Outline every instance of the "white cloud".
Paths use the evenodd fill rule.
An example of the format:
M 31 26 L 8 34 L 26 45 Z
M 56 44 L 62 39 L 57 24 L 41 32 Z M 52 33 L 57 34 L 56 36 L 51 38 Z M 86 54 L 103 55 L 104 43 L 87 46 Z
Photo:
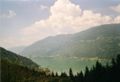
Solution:
M 13 10 L 12 10 L 10 10 L 6 13 L 0 14 L 0 18 L 11 18 L 17 15 L 16 14 Z
M 119 13 L 120 13 L 120 4 L 116 5 L 118 6 L 112 6 L 111 9 Z
M 112 22 L 112 18 L 108 16 L 104 16 L 99 13 L 94 13 L 93 11 L 89 10 L 82 10 L 79 5 L 76 5 L 70 2 L 70 0 L 57 0 L 54 5 L 50 8 L 50 13 L 51 13 L 48 19 L 44 20 L 41 20 L 36 22 L 30 26 L 24 29 L 24 31 L 23 31 L 25 35 L 30 36 L 35 36 L 40 35 L 40 37 L 44 37 L 50 35 L 63 34 L 76 32 L 81 31 L 88 28 L 92 26 L 103 24 L 110 23 Z
M 79 5 L 76 5 L 71 2 L 69 1 L 71 0 L 56 0 L 56 1 L 53 6 L 50 7 L 50 14 L 48 18 L 46 19 L 41 20 L 37 21 L 31 25 L 27 27 L 26 27 L 20 31 L 21 35 L 21 36 L 25 36 L 21 39 L 25 40 L 23 42 L 25 43 L 26 41 L 26 44 L 30 44 L 35 41 L 42 39 L 48 36 L 53 36 L 59 34 L 66 34 L 73 33 L 85 30 L 89 28 L 97 25 L 113 23 L 120 23 L 120 16 L 118 16 L 115 18 L 113 18 L 109 16 L 103 15 L 100 13 L 93 12 L 92 10 L 82 10 Z

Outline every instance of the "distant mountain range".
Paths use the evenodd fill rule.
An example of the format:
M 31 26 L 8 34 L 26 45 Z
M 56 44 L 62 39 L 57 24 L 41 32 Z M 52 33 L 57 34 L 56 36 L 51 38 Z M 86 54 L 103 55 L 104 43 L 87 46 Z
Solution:
M 11 63 L 14 64 L 19 65 L 25 67 L 27 67 L 31 69 L 38 68 L 39 66 L 31 60 L 27 58 L 16 54 L 1 47 L 0 48 L 0 56 L 1 58 L 0 59 Z
M 38 41 L 27 47 L 23 50 L 21 54 L 23 54 L 25 56 L 33 58 L 36 57 L 79 57 L 77 58 L 84 57 L 91 57 L 110 58 L 115 57 L 115 54 L 120 54 L 120 24 L 106 24 L 108 25 L 103 25 L 94 27 L 90 29 L 77 33 L 73 34 L 60 35 L 48 37 L 45 39 Z

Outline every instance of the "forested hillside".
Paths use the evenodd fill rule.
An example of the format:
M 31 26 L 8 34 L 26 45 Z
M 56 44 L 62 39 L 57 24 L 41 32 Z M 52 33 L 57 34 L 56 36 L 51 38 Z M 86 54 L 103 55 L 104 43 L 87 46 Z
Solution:
M 8 61 L 11 63 L 19 65 L 30 68 L 38 68 L 39 66 L 31 60 L 25 57 L 21 56 L 17 54 L 7 50 L 1 47 L 0 48 L 0 55 L 1 59 Z
M 0 67 L 1 75 L 1 81 L 4 82 L 120 82 L 120 77 L 119 79 L 120 73 L 120 55 L 118 55 L 116 59 L 112 59 L 111 63 L 104 66 L 100 63 L 98 62 L 100 61 L 96 61 L 96 64 L 91 68 L 86 67 L 84 73 L 83 71 L 79 72 L 75 75 L 74 75 L 72 70 L 70 67 L 68 76 L 65 72 L 63 72 L 59 75 L 58 73 L 50 72 L 49 70 L 45 71 L 41 69 L 31 69 L 27 67 L 22 66 L 18 64 L 10 62 L 10 61 L 3 59 L 1 59 Z

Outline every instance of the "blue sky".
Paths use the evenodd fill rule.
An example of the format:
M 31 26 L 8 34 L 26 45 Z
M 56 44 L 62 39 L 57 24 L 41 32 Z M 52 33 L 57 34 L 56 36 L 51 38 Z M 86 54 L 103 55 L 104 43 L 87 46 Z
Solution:
M 81 29 L 90 27 L 89 24 L 90 23 L 86 23 L 85 22 L 86 26 L 84 26 L 80 24 L 75 24 L 79 22 L 77 21 L 81 21 L 83 20 L 79 18 L 87 19 L 84 17 L 83 16 L 86 15 L 82 13 L 87 13 L 91 16 L 87 16 L 92 18 L 95 13 L 96 17 L 97 18 L 98 16 L 98 19 L 94 19 L 97 20 L 102 21 L 102 19 L 100 19 L 100 17 L 104 19 L 106 16 L 110 16 L 106 19 L 106 23 L 107 23 L 117 18 L 117 22 L 119 23 L 119 15 L 120 17 L 119 9 L 118 5 L 120 4 L 120 0 L 67 0 L 65 3 L 63 0 L 59 1 L 61 0 L 0 0 L 0 46 L 7 47 L 5 48 L 19 46 L 24 45 L 28 45 L 34 42 L 35 41 L 42 39 L 48 36 L 53 36 L 59 34 L 65 34 L 74 33 L 79 31 L 83 31 Z M 67 20 L 69 18 L 65 18 L 64 16 L 66 15 L 65 12 L 66 14 L 68 9 L 69 16 L 71 22 L 68 23 L 72 23 L 72 19 L 73 19 L 77 20 L 70 26 L 65 22 L 66 23 L 60 22 L 61 21 L 63 21 L 63 19 Z M 66 10 L 66 12 L 60 7 L 64 6 L 67 7 L 64 5 L 68 5 L 68 7 Z M 93 21 L 95 26 L 96 25 L 104 24 L 105 23 L 101 23 L 101 22 L 98 24 L 98 22 Z M 80 14 L 77 14 L 70 12 L 70 8 L 71 10 L 72 11 L 78 13 L 80 12 Z M 56 20 L 55 16 L 59 16 L 58 17 L 59 20 Z M 57 13 L 56 11 L 58 10 L 56 10 L 57 9 L 61 12 Z M 49 25 L 43 25 L 42 22 L 44 23 Z M 58 23 L 52 23 L 57 21 L 58 21 Z M 63 15 L 64 15 L 63 18 L 60 17 Z M 82 14 L 82 16 L 80 16 L 78 15 Z M 43 26 L 41 28 L 41 23 Z M 57 6 L 58 3 L 58 8 L 56 8 Z M 59 3 L 63 3 L 63 5 L 61 4 Z M 74 9 L 75 7 L 75 11 L 73 11 Z M 56 15 L 56 14 L 60 14 L 60 15 Z M 99 13 L 100 15 L 100 16 L 98 15 Z M 63 25 L 58 25 L 61 24 Z

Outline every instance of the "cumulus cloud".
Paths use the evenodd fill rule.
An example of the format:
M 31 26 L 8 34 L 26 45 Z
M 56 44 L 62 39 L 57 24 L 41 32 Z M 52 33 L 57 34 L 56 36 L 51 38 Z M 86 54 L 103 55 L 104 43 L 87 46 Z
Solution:
M 120 13 L 120 4 L 116 5 L 118 6 L 112 6 L 111 9 L 119 13 Z
M 56 1 L 53 6 L 50 7 L 50 16 L 46 19 L 37 21 L 31 25 L 27 27 L 24 28 L 21 33 L 25 36 L 31 41 L 39 40 L 44 38 L 48 36 L 51 36 L 59 34 L 64 34 L 73 33 L 85 30 L 94 26 L 100 25 L 103 24 L 116 23 L 120 23 L 120 16 L 118 16 L 115 18 L 113 18 L 109 16 L 103 15 L 100 13 L 93 12 L 92 10 L 82 10 L 79 5 L 74 4 L 69 0 L 56 0 Z
M 10 10 L 6 13 L 0 14 L 0 18 L 11 18 L 17 15 L 16 14 L 13 10 L 12 10 Z

